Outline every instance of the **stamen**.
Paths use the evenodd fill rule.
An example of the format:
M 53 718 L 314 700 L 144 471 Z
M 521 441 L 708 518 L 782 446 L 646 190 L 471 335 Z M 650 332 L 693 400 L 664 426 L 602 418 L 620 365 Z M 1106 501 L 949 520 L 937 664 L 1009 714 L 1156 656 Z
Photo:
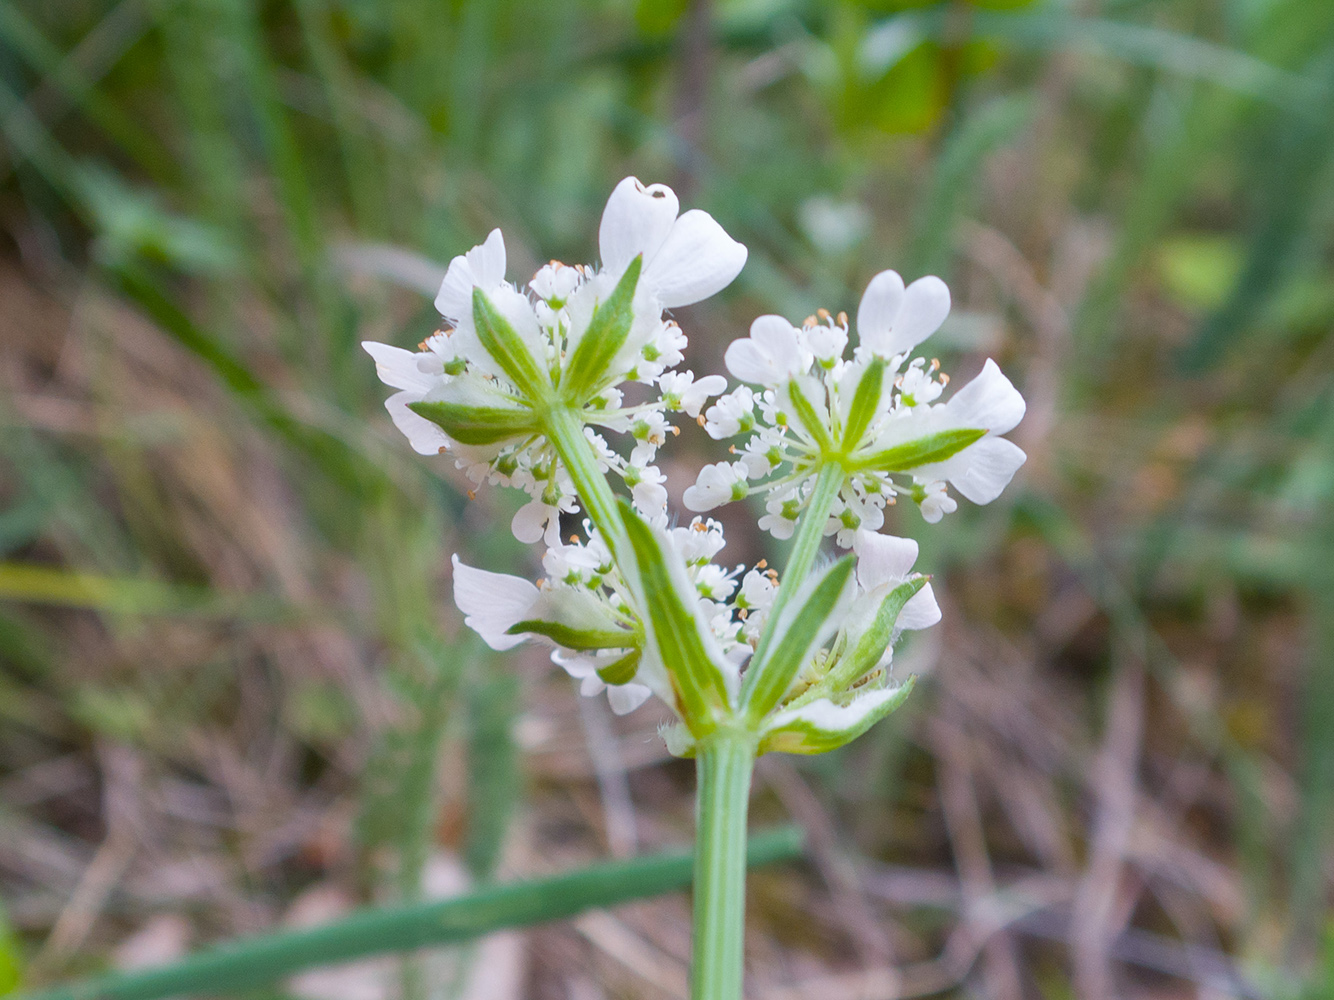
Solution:
M 838 325 L 846 329 L 849 325 L 848 315 L 847 315 L 846 311 L 840 311 L 837 318 Z
M 821 320 L 826 321 L 830 320 L 831 316 L 830 312 L 822 307 L 817 310 L 817 315 Z
M 756 569 L 764 569 L 768 566 L 767 559 L 762 558 L 756 565 Z
M 476 494 L 475 490 L 469 489 L 467 493 L 469 500 L 476 500 Z

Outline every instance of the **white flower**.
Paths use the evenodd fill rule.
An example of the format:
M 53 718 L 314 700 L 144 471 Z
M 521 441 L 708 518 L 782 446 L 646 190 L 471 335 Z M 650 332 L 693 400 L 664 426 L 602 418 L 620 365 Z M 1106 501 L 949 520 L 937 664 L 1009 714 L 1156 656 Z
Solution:
M 915 540 L 862 530 L 856 533 L 852 547 L 858 559 L 856 571 L 857 582 L 862 593 L 879 594 L 881 598 L 889 591 L 913 577 L 912 568 L 918 556 L 919 546 Z M 925 629 L 941 620 L 941 612 L 928 582 L 904 605 L 894 626 L 898 629 Z
M 509 635 L 508 629 L 530 617 L 539 599 L 539 591 L 532 583 L 519 577 L 477 569 L 463 564 L 455 554 L 452 558 L 454 601 L 465 616 L 465 624 L 479 635 L 494 650 L 505 650 L 522 643 L 527 637 L 523 635 Z
M 921 514 L 928 523 L 938 523 L 946 513 L 953 513 L 957 508 L 957 502 L 948 495 L 946 485 L 943 481 L 925 482 L 915 478 L 914 497 L 918 503 Z
M 633 177 L 627 177 L 618 184 L 605 206 L 599 232 L 599 243 L 604 268 L 618 276 L 636 255 L 643 254 L 642 282 L 666 309 L 687 305 L 707 298 L 726 287 L 740 272 L 747 258 L 746 248 L 732 239 L 709 214 L 695 209 L 677 217 L 679 203 L 673 191 L 661 183 L 646 187 Z
M 706 519 L 696 516 L 687 527 L 675 527 L 669 533 L 674 545 L 688 566 L 710 562 L 725 545 L 722 525 L 712 519 Z
M 705 430 L 713 439 L 718 440 L 733 436 L 754 426 L 754 393 L 744 385 L 721 397 L 705 413 Z
M 792 537 L 802 504 L 799 487 L 794 485 L 786 489 L 773 492 L 766 501 L 766 514 L 759 519 L 758 526 L 780 540 L 785 540 Z
M 810 368 L 813 358 L 798 330 L 781 316 L 768 315 L 757 318 L 752 324 L 749 336 L 732 342 L 725 354 L 725 362 L 730 372 L 740 381 L 770 387 L 780 385 L 793 376 L 803 373 Z
M 708 397 L 718 395 L 726 389 L 726 379 L 719 375 L 711 375 L 695 380 L 691 371 L 683 372 L 666 372 L 659 378 L 658 383 L 663 396 L 663 401 L 669 410 L 685 412 L 693 418 L 697 418 Z
M 667 479 L 658 467 L 652 466 L 638 468 L 632 467 L 627 468 L 625 478 L 631 486 L 632 497 L 636 506 L 646 517 L 655 518 L 661 515 L 665 519 L 665 512 L 668 496 L 665 484 Z
M 554 261 L 539 270 L 529 284 L 535 295 L 546 302 L 551 308 L 558 308 L 566 302 L 583 281 L 584 275 L 579 268 L 567 266 Z
M 512 518 L 511 530 L 517 540 L 526 544 L 534 544 L 543 540 L 549 545 L 559 544 L 560 535 L 560 513 L 573 513 L 578 509 L 574 496 L 561 496 L 557 504 L 550 504 L 535 498 L 521 507 Z
M 616 654 L 599 654 L 595 656 L 582 653 L 575 653 L 563 650 L 557 650 L 552 653 L 552 660 L 574 678 L 580 680 L 580 694 L 587 697 L 594 697 L 606 689 L 610 706 L 615 714 L 623 715 L 633 711 L 645 702 L 653 692 L 645 685 L 632 682 L 616 685 L 607 685 L 597 673 L 598 669 L 617 658 Z
M 887 359 L 908 353 L 940 327 L 950 310 L 950 293 L 944 282 L 932 275 L 916 280 L 906 288 L 898 272 L 887 270 L 876 275 L 868 285 L 860 304 L 857 317 L 857 327 L 862 347 Z
M 744 497 L 748 491 L 744 466 L 740 463 L 733 465 L 724 461 L 703 467 L 699 472 L 696 483 L 686 489 L 683 498 L 684 505 L 692 511 L 703 512 Z

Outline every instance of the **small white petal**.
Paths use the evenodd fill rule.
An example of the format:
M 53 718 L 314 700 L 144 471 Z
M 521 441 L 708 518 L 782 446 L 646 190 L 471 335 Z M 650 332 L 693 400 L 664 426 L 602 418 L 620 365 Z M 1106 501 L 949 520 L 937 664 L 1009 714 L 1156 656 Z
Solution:
M 652 692 L 647 686 L 635 683 L 628 683 L 619 685 L 609 685 L 607 689 L 608 701 L 615 715 L 624 715 L 630 713 L 639 707 L 648 699 Z
M 524 641 L 527 636 L 506 634 L 508 629 L 526 617 L 538 601 L 539 591 L 532 583 L 519 577 L 482 570 L 463 564 L 455 554 L 452 558 L 454 600 L 465 616 L 465 624 L 476 632 L 492 649 L 500 651 L 514 647 Z
M 747 257 L 747 248 L 730 237 L 716 220 L 702 210 L 690 210 L 677 219 L 665 241 L 650 261 L 647 256 L 643 279 L 665 308 L 684 306 L 703 300 L 720 291 L 733 281 L 743 268 Z
M 558 511 L 538 499 L 534 499 L 525 504 L 514 514 L 511 524 L 511 530 L 517 540 L 526 544 L 535 544 L 543 540 L 549 520 L 558 515 Z
M 668 186 L 657 184 L 645 187 L 637 178 L 627 177 L 618 184 L 606 204 L 599 229 L 599 246 L 604 268 L 618 276 L 636 255 L 643 253 L 646 263 L 658 253 L 672 228 L 679 209 L 678 198 Z

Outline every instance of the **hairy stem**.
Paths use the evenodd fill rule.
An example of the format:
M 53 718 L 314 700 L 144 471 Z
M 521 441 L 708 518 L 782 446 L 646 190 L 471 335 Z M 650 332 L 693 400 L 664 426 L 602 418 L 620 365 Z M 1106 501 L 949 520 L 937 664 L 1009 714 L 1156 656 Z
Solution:
M 745 857 L 748 802 L 754 756 L 754 737 L 746 733 L 721 732 L 700 747 L 697 757 L 697 827 L 694 869 L 694 898 L 691 1000 L 741 1000 L 742 993 L 746 862 Z

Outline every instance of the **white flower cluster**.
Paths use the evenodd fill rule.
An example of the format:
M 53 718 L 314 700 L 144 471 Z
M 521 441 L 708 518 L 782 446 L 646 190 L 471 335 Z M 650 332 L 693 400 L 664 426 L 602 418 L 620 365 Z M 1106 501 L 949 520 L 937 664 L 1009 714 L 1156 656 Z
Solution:
M 908 495 L 932 522 L 957 506 L 947 487 L 980 504 L 995 499 L 1025 459 L 1022 451 L 1002 437 L 1024 414 L 1024 401 L 990 360 L 976 379 L 940 403 L 947 378 L 912 350 L 940 326 L 950 309 L 949 292 L 938 278 L 924 278 L 908 286 L 891 270 L 873 278 L 856 317 L 860 342 L 849 357 L 849 320 L 822 312 L 797 328 L 778 316 L 761 316 L 726 352 L 727 369 L 744 384 L 729 392 L 724 377 L 679 370 L 687 338 L 663 311 L 707 298 L 732 282 L 747 253 L 704 211 L 679 212 L 671 189 L 627 178 L 616 187 L 603 213 L 599 236 L 602 267 L 547 265 L 522 290 L 506 281 L 506 250 L 500 232 L 452 262 L 435 301 L 446 326 L 413 352 L 367 342 L 382 379 L 398 391 L 386 403 L 393 420 L 420 454 L 450 453 L 473 482 L 517 487 L 530 496 L 510 525 L 520 541 L 546 544 L 539 582 L 454 563 L 454 598 L 468 625 L 497 651 L 531 640 L 544 644 L 587 696 L 606 691 L 615 712 L 629 712 L 656 693 L 682 722 L 665 734 L 673 752 L 690 753 L 714 732 L 750 732 L 756 751 L 820 752 L 846 743 L 897 706 L 912 687 L 888 675 L 893 643 L 902 630 L 926 628 L 941 617 L 928 582 L 913 572 L 917 543 L 880 533 L 887 504 Z M 670 528 L 664 475 L 654 463 L 678 412 L 697 419 L 714 439 L 748 435 L 731 460 L 705 466 L 683 499 L 699 512 L 764 491 L 767 509 L 759 525 L 781 539 L 797 534 L 783 584 L 767 563 L 729 568 L 715 561 L 725 546 L 722 527 L 709 518 Z M 854 555 L 821 565 L 817 555 L 822 532 Z M 583 508 L 585 533 L 561 539 L 561 518 Z M 616 498 L 607 476 L 619 478 L 631 502 Z M 613 449 L 605 433 L 623 435 L 625 447 Z
M 511 528 L 519 541 L 559 543 L 560 517 L 578 510 L 578 498 L 569 474 L 533 416 L 534 408 L 555 398 L 578 409 L 602 471 L 612 471 L 626 483 L 637 506 L 651 522 L 666 525 L 666 478 L 652 462 L 668 435 L 676 432 L 667 415 L 680 412 L 696 418 L 708 399 L 726 389 L 726 379 L 717 375 L 696 379 L 691 371 L 676 371 L 688 341 L 678 325 L 663 314 L 665 309 L 687 305 L 711 296 L 731 282 L 743 267 L 747 252 L 705 212 L 694 210 L 678 215 L 678 200 L 670 188 L 627 178 L 616 187 L 604 210 L 600 230 L 601 268 L 549 263 L 521 291 L 506 280 L 506 249 L 501 231 L 495 229 L 484 243 L 452 261 L 435 302 L 446 326 L 412 351 L 370 341 L 362 345 L 375 360 L 380 379 L 399 391 L 385 402 L 393 421 L 420 454 L 451 452 L 473 482 L 519 487 L 532 498 L 516 515 Z M 632 269 L 623 322 L 629 332 L 604 355 L 599 354 L 599 309 L 615 301 L 615 292 Z M 658 390 L 649 400 L 626 406 L 621 385 L 638 382 Z M 634 443 L 627 456 L 617 453 L 593 427 L 628 435 Z M 452 422 L 436 420 L 432 403 L 467 412 Z M 503 325 L 512 342 L 497 344 L 489 327 Z M 498 317 L 479 312 L 477 291 Z
M 701 422 L 715 440 L 750 434 L 734 460 L 705 467 L 683 497 L 690 510 L 703 512 L 758 492 L 767 496 L 760 526 L 779 538 L 790 537 L 813 492 L 820 469 L 835 463 L 845 472 L 825 529 L 843 548 L 851 545 L 858 529 L 880 530 L 885 508 L 903 495 L 918 503 L 925 520 L 933 523 L 958 507 L 946 484 L 977 504 L 994 501 L 1026 458 L 1022 450 L 1000 436 L 1018 424 L 1026 408 L 1020 394 L 990 359 L 978 377 L 943 403 L 936 403 L 948 382 L 937 361 L 910 357 L 915 347 L 939 328 L 951 308 L 948 288 L 936 277 L 923 278 L 906 287 L 895 271 L 884 271 L 870 281 L 857 315 L 858 346 L 848 358 L 849 326 L 846 313 L 835 318 L 823 310 L 798 327 L 775 315 L 755 319 L 748 337 L 732 342 L 725 355 L 727 367 L 743 384 L 709 406 Z
M 644 663 L 645 637 L 630 590 L 595 527 L 585 523 L 587 539 L 548 546 L 542 560 L 546 577 L 535 585 L 521 577 L 475 569 L 453 557 L 455 602 L 465 615 L 465 621 L 492 649 L 505 650 L 531 638 L 553 647 L 552 660 L 581 682 L 581 693 L 592 697 L 606 688 L 612 709 L 621 715 L 638 707 L 655 691 L 671 704 L 670 688 L 660 666 Z M 777 573 L 762 566 L 747 570 L 742 565 L 729 570 L 712 562 L 725 545 L 721 524 L 697 517 L 688 525 L 665 532 L 674 557 L 679 559 L 696 594 L 697 612 L 708 627 L 734 678 L 752 651 L 777 589 Z

